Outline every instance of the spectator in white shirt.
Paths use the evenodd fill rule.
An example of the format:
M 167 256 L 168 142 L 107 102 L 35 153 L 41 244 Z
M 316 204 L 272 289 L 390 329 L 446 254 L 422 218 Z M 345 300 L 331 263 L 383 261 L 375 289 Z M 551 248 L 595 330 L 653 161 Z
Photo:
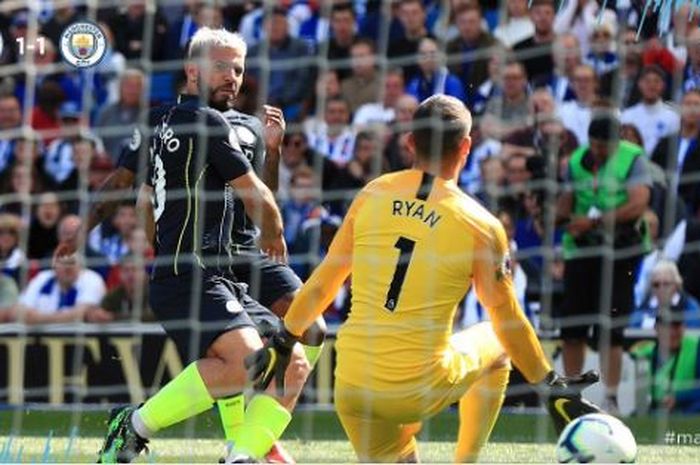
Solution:
M 575 35 L 571 34 L 558 35 L 555 40 L 553 48 L 553 52 L 555 67 L 552 77 L 548 84 L 554 98 L 557 103 L 575 100 L 575 95 L 573 88 L 573 79 L 576 68 L 581 64 L 581 55 L 579 42 Z
M 503 44 L 509 48 L 517 43 L 532 37 L 535 31 L 528 9 L 528 0 L 507 0 L 506 4 L 507 18 L 505 22 L 496 27 L 494 31 L 494 36 Z
M 614 11 L 606 9 L 601 12 L 598 2 L 591 0 L 565 0 L 558 9 L 554 23 L 554 30 L 556 34 L 573 33 L 578 39 L 581 46 L 581 50 L 584 57 L 589 51 L 590 44 L 589 42 L 590 34 L 595 26 L 603 22 L 618 22 Z
M 394 68 L 387 71 L 384 78 L 384 89 L 382 102 L 374 102 L 364 104 L 357 109 L 353 119 L 353 126 L 357 127 L 375 124 L 388 124 L 394 121 L 395 117 L 395 106 L 398 100 L 404 93 L 404 89 L 405 85 L 401 68 Z
M 98 322 L 111 320 L 108 314 L 99 308 L 101 301 L 105 294 L 105 285 L 103 280 L 96 272 L 83 268 L 81 259 L 77 254 L 56 259 L 52 270 L 47 270 L 39 273 L 30 281 L 25 291 L 21 294 L 18 306 L 17 319 L 27 324 L 44 324 L 72 322 L 85 320 Z
M 349 126 L 350 118 L 350 113 L 348 104 L 342 97 L 335 97 L 327 100 L 326 102 L 323 122 L 307 129 L 307 137 L 309 145 L 311 148 L 328 159 L 339 167 L 343 167 L 352 159 L 353 155 L 354 141 L 355 137 L 353 132 Z
M 591 119 L 592 106 L 597 97 L 598 80 L 594 69 L 588 65 L 578 65 L 574 73 L 573 80 L 574 92 L 576 96 L 576 100 L 562 103 L 558 109 L 558 116 L 565 128 L 573 132 L 576 136 L 580 145 L 584 145 L 588 144 L 588 129 Z
M 666 84 L 666 76 L 664 71 L 655 64 L 644 68 L 641 74 L 638 84 L 642 100 L 637 104 L 625 110 L 621 118 L 622 123 L 633 124 L 638 128 L 644 139 L 644 147 L 646 154 L 650 155 L 661 138 L 678 131 L 680 126 L 680 117 L 677 111 L 662 101 Z

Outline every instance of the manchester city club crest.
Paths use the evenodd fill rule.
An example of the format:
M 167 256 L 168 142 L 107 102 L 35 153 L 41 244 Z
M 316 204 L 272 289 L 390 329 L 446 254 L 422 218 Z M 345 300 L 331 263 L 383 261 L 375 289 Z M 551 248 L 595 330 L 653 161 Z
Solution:
M 90 22 L 83 21 L 72 24 L 65 29 L 61 35 L 60 46 L 61 53 L 65 61 L 76 67 L 85 68 L 93 66 L 99 63 L 104 56 L 106 51 L 106 39 L 102 30 L 96 25 Z

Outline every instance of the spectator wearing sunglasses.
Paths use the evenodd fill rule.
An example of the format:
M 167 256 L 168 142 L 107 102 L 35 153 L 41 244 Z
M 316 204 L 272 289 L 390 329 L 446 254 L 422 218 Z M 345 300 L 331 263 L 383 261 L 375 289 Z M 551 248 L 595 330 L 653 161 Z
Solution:
M 653 269 L 651 277 L 651 293 L 633 313 L 630 322 L 630 327 L 649 329 L 654 328 L 659 314 L 670 311 L 683 314 L 685 326 L 692 328 L 700 328 L 700 303 L 683 290 L 683 280 L 675 263 L 669 260 L 660 260 Z
M 639 363 L 647 363 L 650 378 L 649 389 L 652 410 L 676 413 L 697 414 L 700 410 L 700 335 L 687 332 L 687 315 L 682 308 L 672 307 L 660 311 L 655 319 L 656 340 L 642 343 L 631 351 Z

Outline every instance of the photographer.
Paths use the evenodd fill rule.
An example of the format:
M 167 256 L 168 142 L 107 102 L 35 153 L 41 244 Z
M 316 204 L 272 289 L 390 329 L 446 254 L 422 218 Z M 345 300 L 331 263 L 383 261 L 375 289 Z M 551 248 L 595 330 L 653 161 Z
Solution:
M 523 270 L 527 276 L 527 293 L 529 298 L 540 301 L 543 294 L 550 294 L 556 309 L 560 306 L 563 290 L 563 264 L 557 252 L 560 248 L 561 242 L 561 228 L 553 228 L 545 221 L 552 209 L 552 197 L 548 194 L 544 184 L 547 180 L 548 169 L 546 165 L 548 154 L 543 153 L 528 157 L 526 167 L 530 175 L 530 182 L 524 194 L 523 201 L 526 215 L 518 219 L 515 226 L 515 238 L 518 248 L 518 259 Z M 552 250 L 548 241 L 548 237 L 552 237 L 551 245 L 554 249 L 554 254 L 550 255 L 548 251 Z
M 623 335 L 623 331 L 634 305 L 633 290 L 636 269 L 642 254 L 649 250 L 650 240 L 643 214 L 650 198 L 651 179 L 642 149 L 638 146 L 619 140 L 619 121 L 615 117 L 606 114 L 593 117 L 588 131 L 589 145 L 580 147 L 573 153 L 569 163 L 570 187 L 558 198 L 558 219 L 567 224 L 563 239 L 563 250 L 565 262 L 564 282 L 565 292 L 561 329 L 564 369 L 567 374 L 580 373 L 583 367 L 588 330 L 593 326 L 593 338 L 599 350 L 602 376 L 606 389 L 605 409 L 613 413 L 617 411 L 617 389 L 620 381 Z

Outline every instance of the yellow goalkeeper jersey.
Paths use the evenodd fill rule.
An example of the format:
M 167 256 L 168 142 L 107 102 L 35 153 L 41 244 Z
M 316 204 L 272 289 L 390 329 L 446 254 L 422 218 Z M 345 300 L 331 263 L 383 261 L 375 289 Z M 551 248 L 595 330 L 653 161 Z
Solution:
M 416 386 L 447 363 L 452 323 L 457 306 L 473 282 L 480 301 L 489 312 L 499 339 L 518 366 L 525 365 L 525 374 L 535 382 L 544 377 L 549 368 L 538 341 L 517 303 L 513 287 L 506 235 L 499 221 L 474 200 L 462 192 L 454 182 L 416 170 L 408 170 L 382 176 L 365 187 L 354 201 L 324 260 L 301 290 L 285 318 L 285 325 L 294 334 L 300 334 L 326 307 L 351 271 L 352 275 L 352 303 L 350 315 L 339 331 L 336 347 L 338 354 L 336 376 L 344 382 L 379 390 L 395 389 L 397 385 Z M 521 349 L 530 353 L 517 355 Z

